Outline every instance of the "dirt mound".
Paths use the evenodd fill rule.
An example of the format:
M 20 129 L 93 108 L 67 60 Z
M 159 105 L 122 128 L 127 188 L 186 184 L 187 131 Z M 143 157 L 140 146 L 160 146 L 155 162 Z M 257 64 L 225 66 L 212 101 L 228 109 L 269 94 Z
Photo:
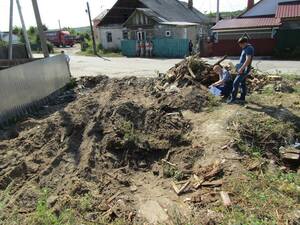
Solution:
M 284 122 L 268 116 L 263 113 L 254 113 L 250 114 L 241 114 L 231 122 L 230 126 L 235 134 L 239 139 L 236 147 L 243 153 L 254 155 L 262 156 L 275 159 L 278 161 L 280 157 L 279 151 L 280 147 L 290 145 L 296 142 L 297 134 L 297 127 L 291 122 Z
M 58 215 L 64 214 L 64 208 L 70 208 L 77 214 L 82 214 L 82 221 L 92 221 L 99 217 L 111 220 L 118 218 L 132 220 L 136 213 L 130 204 L 132 196 L 130 174 L 137 170 L 149 170 L 154 162 L 164 157 L 171 148 L 188 145 L 189 141 L 183 136 L 190 130 L 190 123 L 183 118 L 181 110 L 185 108 L 183 104 L 162 104 L 160 99 L 153 95 L 156 83 L 156 79 L 144 79 L 128 78 L 119 80 L 102 77 L 80 79 L 75 90 L 75 96 L 71 102 L 53 102 L 34 115 L 32 115 L 13 126 L 7 128 L 1 132 L 0 157 L 0 193 L 8 192 L 12 198 L 4 200 L 4 213 L 0 215 L 3 221 L 8 221 L 16 209 L 21 219 L 25 219 L 25 224 L 33 224 L 27 217 L 38 207 L 39 201 Z M 83 209 L 80 202 L 87 196 L 91 197 L 89 209 Z M 190 101 L 182 95 L 179 102 Z M 46 189 L 47 195 L 42 198 L 41 190 Z M 123 200 L 116 202 L 115 198 L 121 196 Z M 173 101 L 177 101 L 175 95 Z M 60 97 L 67 94 L 63 93 Z

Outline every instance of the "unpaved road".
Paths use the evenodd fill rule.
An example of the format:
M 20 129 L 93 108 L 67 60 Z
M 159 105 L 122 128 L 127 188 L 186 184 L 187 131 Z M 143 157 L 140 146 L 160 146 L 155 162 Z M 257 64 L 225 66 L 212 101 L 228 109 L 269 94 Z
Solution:
M 106 75 L 110 77 L 120 78 L 128 76 L 147 77 L 153 77 L 157 75 L 157 71 L 164 73 L 170 68 L 183 59 L 157 59 L 135 58 L 128 58 L 124 57 L 114 58 L 106 58 L 94 57 L 80 56 L 76 54 L 80 49 L 79 45 L 74 46 L 76 47 L 71 48 L 57 49 L 57 51 L 65 50 L 63 51 L 71 57 L 71 72 L 74 77 L 89 76 Z M 264 72 L 272 73 L 276 74 L 280 72 L 282 73 L 295 74 L 300 75 L 300 61 L 265 60 L 257 59 L 253 63 L 254 67 Z M 218 57 L 205 59 L 210 63 L 215 63 L 219 59 Z M 238 63 L 237 58 L 230 60 L 234 64 Z M 40 57 L 42 55 L 35 55 Z
M 156 59 L 134 58 L 128 58 L 124 57 L 118 58 L 110 58 L 104 59 L 97 57 L 74 56 L 71 56 L 71 67 L 72 75 L 76 77 L 81 76 L 93 76 L 103 74 L 112 77 L 136 76 L 139 77 L 152 77 L 156 75 L 156 71 L 163 72 L 163 73 L 180 61 L 182 59 Z M 263 60 L 255 60 L 253 64 L 254 67 L 262 71 L 270 73 L 277 73 L 280 71 L 283 73 L 296 74 L 300 74 L 300 61 L 285 61 Z M 208 59 L 209 63 L 216 62 L 218 58 L 212 58 Z M 231 60 L 234 64 L 238 62 L 237 60 Z

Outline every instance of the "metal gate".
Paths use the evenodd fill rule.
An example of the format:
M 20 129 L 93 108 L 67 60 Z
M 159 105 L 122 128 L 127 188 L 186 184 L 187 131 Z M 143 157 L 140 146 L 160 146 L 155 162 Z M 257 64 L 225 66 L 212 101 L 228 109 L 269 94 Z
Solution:
M 153 44 L 153 53 L 154 57 L 165 58 L 182 58 L 188 55 L 189 49 L 189 40 L 187 39 L 177 39 L 163 38 L 161 39 L 154 39 L 152 40 Z M 136 40 L 123 40 L 121 44 L 122 51 L 123 55 L 124 55 L 128 57 L 135 57 L 136 55 Z

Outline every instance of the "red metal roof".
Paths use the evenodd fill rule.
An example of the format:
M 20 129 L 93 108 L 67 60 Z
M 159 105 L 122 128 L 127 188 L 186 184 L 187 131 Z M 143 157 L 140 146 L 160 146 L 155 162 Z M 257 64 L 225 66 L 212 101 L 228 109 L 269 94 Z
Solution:
M 277 11 L 276 13 L 276 17 L 279 18 L 291 18 L 300 17 L 300 3 L 298 2 L 299 3 L 287 4 L 282 4 L 278 5 Z
M 227 20 L 222 20 L 217 23 L 212 29 L 215 30 L 223 30 L 234 29 L 253 28 L 260 28 L 277 27 L 281 25 L 281 20 L 280 18 L 276 18 L 272 17 L 274 18 L 238 18 Z

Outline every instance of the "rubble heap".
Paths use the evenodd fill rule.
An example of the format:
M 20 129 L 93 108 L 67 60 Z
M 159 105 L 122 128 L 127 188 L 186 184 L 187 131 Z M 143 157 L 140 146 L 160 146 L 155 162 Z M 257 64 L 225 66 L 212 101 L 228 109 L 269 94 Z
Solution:
M 226 61 L 225 63 L 224 61 L 227 57 L 226 55 L 214 64 L 209 64 L 198 55 L 194 55 L 186 58 L 176 65 L 168 70 L 166 74 L 161 74 L 162 80 L 162 85 L 161 89 L 168 89 L 172 85 L 174 89 L 174 85 L 178 88 L 183 88 L 191 85 L 196 86 L 203 89 L 207 89 L 210 85 L 219 80 L 219 75 L 214 72 L 212 68 L 216 65 L 219 65 L 228 70 L 231 74 L 234 80 L 238 73 L 233 63 Z M 271 83 L 276 85 L 277 89 L 281 86 L 282 80 L 282 76 L 273 76 L 262 73 L 254 69 L 247 80 L 248 84 L 248 88 L 250 92 L 260 91 L 267 85 Z

